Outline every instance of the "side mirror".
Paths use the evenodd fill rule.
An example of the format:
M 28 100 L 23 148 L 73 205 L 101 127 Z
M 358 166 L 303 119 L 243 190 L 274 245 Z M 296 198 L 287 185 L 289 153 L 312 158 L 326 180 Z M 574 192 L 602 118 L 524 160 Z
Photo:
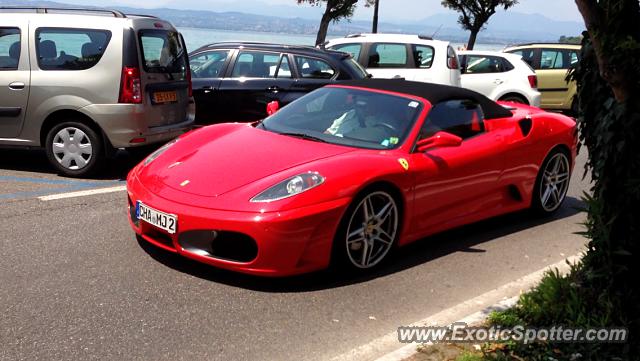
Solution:
M 266 107 L 266 111 L 269 116 L 275 113 L 279 110 L 280 106 L 278 101 L 272 101 L 268 103 Z
M 455 147 L 460 146 L 462 142 L 462 138 L 447 132 L 441 131 L 428 138 L 424 139 L 417 142 L 417 150 L 420 152 L 424 152 L 428 150 L 433 148 L 444 147 Z

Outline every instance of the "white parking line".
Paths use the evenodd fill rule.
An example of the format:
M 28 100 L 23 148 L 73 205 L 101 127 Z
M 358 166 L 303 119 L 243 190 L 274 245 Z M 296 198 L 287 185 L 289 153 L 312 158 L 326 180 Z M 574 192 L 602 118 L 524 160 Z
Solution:
M 115 187 L 101 188 L 82 191 L 71 192 L 65 193 L 56 194 L 38 197 L 39 200 L 43 201 L 47 201 L 79 197 L 101 194 L 123 191 L 126 191 L 126 186 L 117 186 Z

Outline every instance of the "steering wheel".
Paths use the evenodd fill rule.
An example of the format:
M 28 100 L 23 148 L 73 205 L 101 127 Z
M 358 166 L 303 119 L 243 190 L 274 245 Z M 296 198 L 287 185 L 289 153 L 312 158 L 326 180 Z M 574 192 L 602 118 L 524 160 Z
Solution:
M 388 123 L 382 122 L 380 122 L 376 124 L 375 127 L 382 127 L 389 131 L 393 132 L 391 133 L 393 134 L 397 133 L 397 129 L 393 126 Z

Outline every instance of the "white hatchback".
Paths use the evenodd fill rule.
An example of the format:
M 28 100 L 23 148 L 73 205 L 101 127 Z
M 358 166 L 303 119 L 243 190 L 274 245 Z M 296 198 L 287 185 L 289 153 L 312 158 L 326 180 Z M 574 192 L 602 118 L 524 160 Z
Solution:
M 461 51 L 459 55 L 462 74 L 462 87 L 476 91 L 494 100 L 511 101 L 539 107 L 541 94 L 537 89 L 537 77 L 534 70 L 519 55 L 486 51 Z
M 460 87 L 460 72 L 457 54 L 449 42 L 436 40 L 420 35 L 386 34 L 355 34 L 342 38 L 332 39 L 324 44 L 325 48 L 349 53 L 375 78 L 403 78 L 407 80 L 435 83 Z

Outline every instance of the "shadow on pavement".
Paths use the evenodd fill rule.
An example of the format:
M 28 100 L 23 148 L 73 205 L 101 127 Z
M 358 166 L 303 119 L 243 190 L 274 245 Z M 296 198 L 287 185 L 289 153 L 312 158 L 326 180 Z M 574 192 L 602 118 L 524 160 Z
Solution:
M 555 215 L 547 217 L 537 217 L 527 210 L 494 218 L 441 233 L 425 238 L 400 248 L 376 270 L 366 273 L 347 275 L 336 268 L 304 275 L 282 278 L 266 278 L 247 275 L 220 269 L 193 261 L 175 254 L 164 251 L 144 241 L 139 241 L 140 247 L 154 259 L 173 269 L 202 279 L 261 292 L 305 292 L 340 287 L 367 281 L 405 270 L 453 253 L 462 252 L 481 253 L 486 251 L 474 247 L 497 238 L 572 216 L 580 212 L 585 205 L 581 200 L 571 197 L 567 197 L 563 206 Z
M 8 149 L 3 149 L 0 159 L 0 169 L 17 171 L 38 173 L 62 176 L 58 174 L 54 168 L 49 164 L 44 150 Z M 97 175 L 86 179 L 103 180 L 125 180 L 127 174 L 132 168 L 154 150 L 146 147 L 144 150 L 133 152 L 118 150 L 114 157 L 105 159 L 105 164 Z

